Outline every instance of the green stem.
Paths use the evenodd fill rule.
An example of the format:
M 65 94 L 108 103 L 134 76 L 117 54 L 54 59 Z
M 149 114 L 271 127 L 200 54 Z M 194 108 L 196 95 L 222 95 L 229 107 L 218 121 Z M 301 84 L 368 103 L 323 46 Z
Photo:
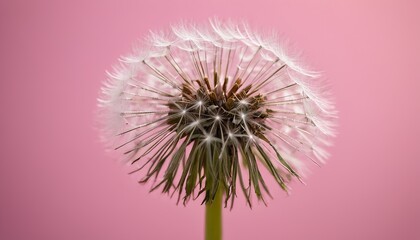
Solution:
M 219 188 L 213 202 L 209 203 L 206 204 L 205 225 L 205 240 L 221 240 L 222 238 L 222 205 L 223 193 L 223 189 L 220 185 Z

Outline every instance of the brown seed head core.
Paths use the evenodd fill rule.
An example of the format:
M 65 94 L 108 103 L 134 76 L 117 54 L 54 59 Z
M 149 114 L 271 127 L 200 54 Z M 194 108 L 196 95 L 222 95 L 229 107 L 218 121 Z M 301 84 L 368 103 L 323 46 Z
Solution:
M 253 135 L 264 139 L 264 131 L 271 129 L 264 124 L 264 120 L 271 115 L 273 111 L 269 109 L 264 109 L 263 105 L 266 98 L 260 94 L 251 97 L 249 93 L 252 87 L 252 83 L 243 88 L 243 84 L 240 78 L 236 79 L 232 87 L 227 89 L 228 78 L 224 79 L 223 86 L 217 78 L 218 73 L 215 73 L 214 87 L 211 87 L 208 77 L 204 78 L 204 84 L 198 80 L 194 81 L 198 87 L 196 91 L 192 85 L 188 83 L 184 83 L 182 87 L 182 93 L 179 99 L 168 104 L 170 109 L 169 116 L 167 123 L 173 126 L 173 129 L 184 129 L 189 125 L 193 126 L 195 122 L 200 124 L 194 131 L 203 131 L 211 135 L 216 139 L 229 138 L 229 130 L 236 130 L 235 134 L 247 138 Z M 199 121 L 204 117 L 214 117 L 215 121 L 220 121 L 226 131 L 216 129 L 213 131 L 214 125 L 211 121 L 207 123 Z M 247 129 L 238 127 L 243 121 L 247 122 Z M 192 133 L 187 131 L 182 135 L 189 135 Z

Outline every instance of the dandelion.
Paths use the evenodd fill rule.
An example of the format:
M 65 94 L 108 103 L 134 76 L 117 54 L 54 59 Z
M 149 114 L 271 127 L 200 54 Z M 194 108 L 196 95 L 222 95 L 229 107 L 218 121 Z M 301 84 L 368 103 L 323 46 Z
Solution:
M 306 162 L 323 163 L 329 154 L 323 149 L 329 144 L 329 138 L 334 135 L 333 122 L 335 111 L 316 72 L 306 70 L 284 53 L 275 36 L 265 38 L 253 32 L 245 24 L 239 25 L 212 20 L 207 25 L 181 25 L 171 28 L 170 32 L 150 32 L 147 43 L 130 54 L 119 59 L 120 63 L 108 77 L 99 100 L 106 139 L 117 150 L 122 151 L 127 160 L 135 167 L 132 173 L 140 172 L 142 176 L 141 183 L 152 182 L 152 190 L 160 189 L 164 193 L 174 195 L 185 204 L 192 199 L 201 198 L 208 208 L 208 220 L 219 217 L 216 209 L 223 198 L 225 206 L 233 207 L 238 192 L 242 192 L 248 205 L 252 206 L 251 196 L 255 196 L 265 203 L 264 196 L 271 196 L 266 183 L 266 175 L 271 175 L 283 191 L 288 191 L 288 183 L 293 179 L 302 180 Z

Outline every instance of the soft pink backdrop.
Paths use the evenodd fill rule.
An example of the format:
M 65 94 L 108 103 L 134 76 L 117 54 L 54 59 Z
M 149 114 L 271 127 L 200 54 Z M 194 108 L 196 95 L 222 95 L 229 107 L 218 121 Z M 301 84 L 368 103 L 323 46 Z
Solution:
M 292 195 L 288 197 L 279 190 L 274 192 L 274 198 L 267 207 L 261 204 L 250 211 L 241 200 L 231 212 L 225 211 L 225 239 L 383 239 L 420 239 L 420 189 L 419 185 L 420 167 L 420 70 L 420 7 L 417 1 L 243 1 L 91 1 L 10 1 L 0 2 L 0 239 L 102 239 L 201 239 L 203 231 L 203 208 L 195 203 L 187 207 L 175 206 L 175 201 L 157 193 L 148 194 L 148 189 L 126 175 L 126 170 L 105 152 L 98 139 L 94 123 L 96 101 L 106 68 L 110 69 L 120 54 L 128 53 L 134 40 L 141 38 L 151 29 L 161 29 L 182 19 L 201 21 L 213 16 L 224 18 L 246 19 L 255 27 L 274 28 L 290 40 L 297 49 L 302 49 L 307 63 L 324 72 L 331 83 L 340 115 L 339 135 L 331 151 L 333 155 L 326 166 L 315 169 L 307 181 L 308 185 L 294 184 Z

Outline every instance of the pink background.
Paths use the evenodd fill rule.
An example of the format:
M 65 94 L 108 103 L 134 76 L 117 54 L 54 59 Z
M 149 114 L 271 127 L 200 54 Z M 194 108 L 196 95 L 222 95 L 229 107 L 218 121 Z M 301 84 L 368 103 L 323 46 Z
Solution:
M 303 49 L 305 61 L 315 68 L 323 71 L 331 83 L 340 115 L 339 133 L 328 164 L 321 168 L 314 168 L 305 186 L 296 183 L 291 196 L 287 196 L 279 190 L 274 190 L 274 198 L 267 207 L 259 203 L 251 212 L 241 200 L 231 212 L 225 210 L 224 239 L 420 239 L 420 189 L 419 185 L 420 167 L 420 70 L 420 29 L 419 4 L 414 1 L 243 1 L 132 1 L 10 1 L 0 2 L 0 122 L 0 239 L 202 239 L 204 210 L 197 202 L 185 207 L 175 205 L 175 201 L 157 193 L 149 194 L 147 187 L 136 184 L 136 180 L 126 175 L 127 170 L 106 153 L 98 140 L 94 122 L 96 101 L 106 68 L 110 69 L 120 54 L 128 53 L 134 40 L 141 38 L 151 29 L 161 29 L 182 19 L 201 21 L 213 16 L 224 18 L 246 19 L 255 27 L 274 28 L 290 40 L 297 49 Z

